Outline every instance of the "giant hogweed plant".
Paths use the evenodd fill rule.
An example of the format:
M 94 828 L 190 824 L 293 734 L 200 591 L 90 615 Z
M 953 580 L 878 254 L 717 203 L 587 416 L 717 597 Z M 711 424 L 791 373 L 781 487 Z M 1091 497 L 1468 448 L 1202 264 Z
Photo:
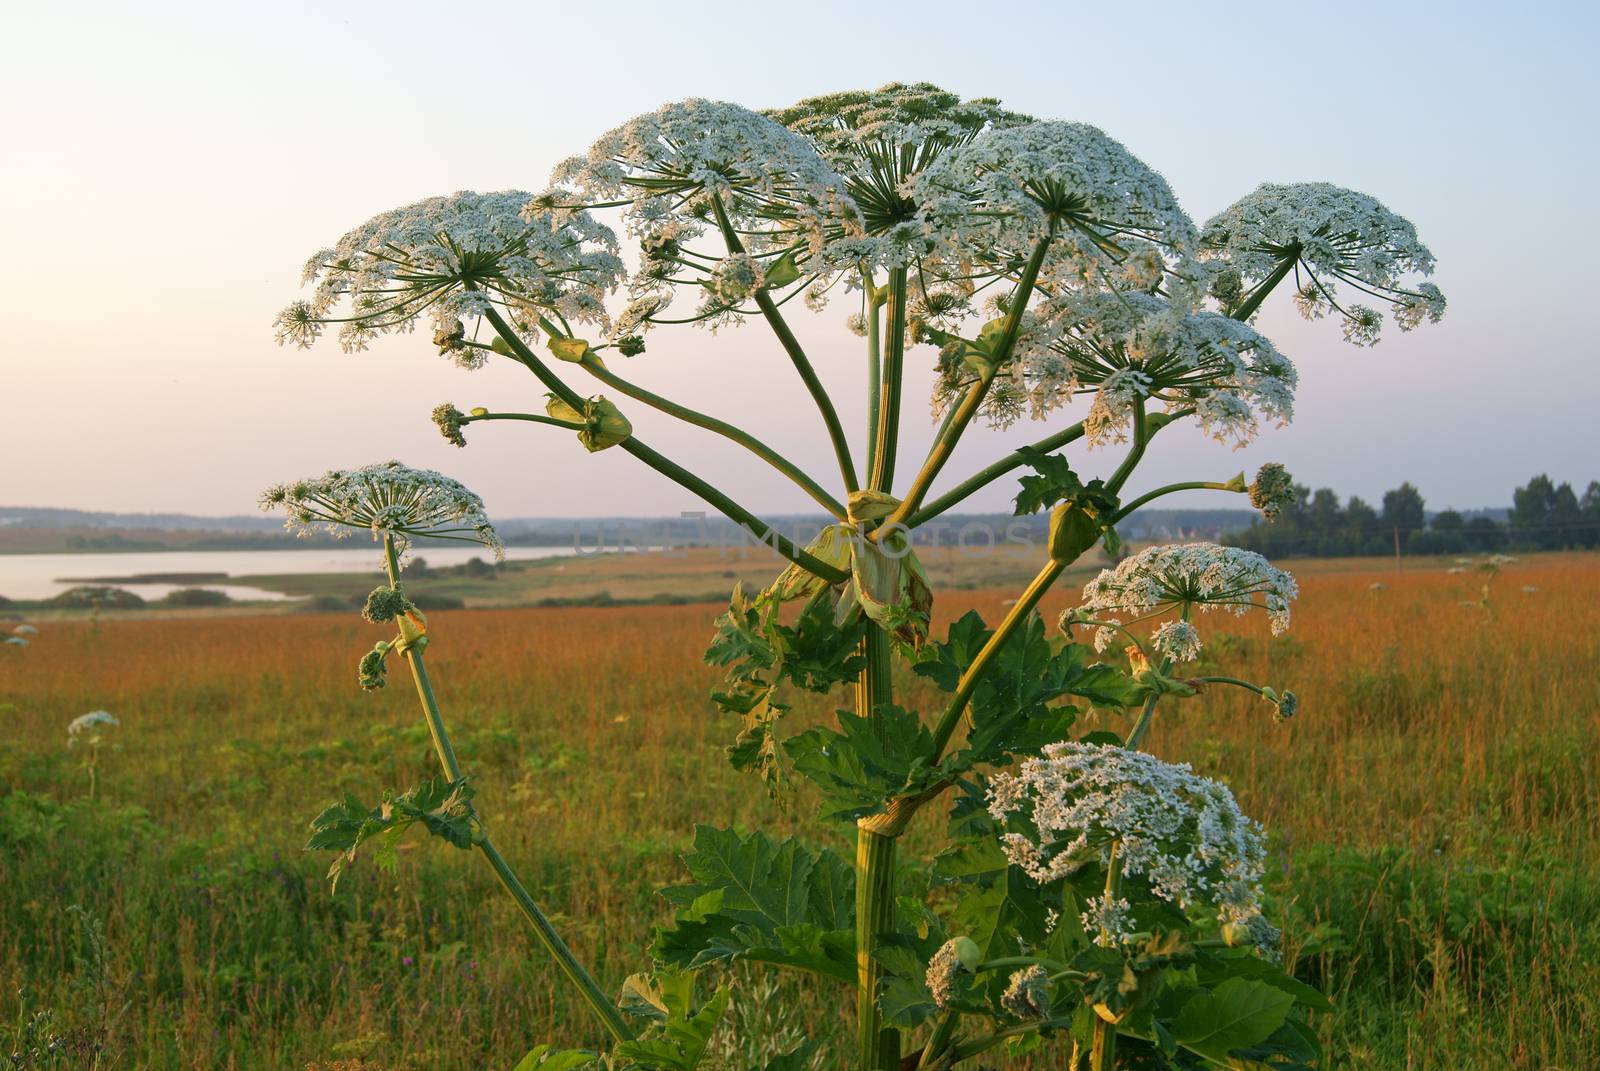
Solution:
M 1338 316 L 1350 342 L 1373 344 L 1387 308 L 1402 330 L 1443 314 L 1431 256 L 1408 223 L 1368 196 L 1324 184 L 1265 185 L 1196 227 L 1160 175 L 1092 125 L 1038 120 L 921 84 L 816 98 L 769 113 L 695 99 L 633 118 L 560 167 L 545 192 L 453 193 L 378 215 L 309 260 L 304 279 L 315 288 L 276 321 L 279 342 L 308 346 L 333 325 L 346 351 L 425 322 L 442 354 L 468 370 L 497 359 L 522 365 L 548 394 L 542 413 L 440 405 L 432 419 L 457 447 L 476 423 L 524 421 L 574 433 L 585 451 L 619 449 L 704 499 L 792 563 L 758 594 L 736 590 L 705 657 L 728 673 L 711 698 L 735 728 L 728 759 L 775 786 L 811 781 L 825 821 L 854 833 L 854 860 L 799 840 L 702 826 L 685 858 L 688 881 L 663 891 L 677 913 L 651 944 L 655 964 L 611 995 L 574 956 L 494 844 L 454 750 L 424 656 L 434 635 L 401 584 L 406 541 L 419 534 L 497 544 L 477 498 L 447 478 L 390 463 L 277 488 L 266 496 L 296 523 L 371 530 L 382 540 L 389 583 L 372 594 L 365 616 L 398 630 L 361 659 L 361 685 L 380 686 L 394 657 L 411 671 L 442 774 L 374 807 L 346 799 L 315 819 L 311 848 L 337 851 L 333 877 L 370 841 L 383 853 L 412 825 L 481 853 L 608 1036 L 602 1051 L 535 1047 L 521 1067 L 695 1068 L 735 994 L 726 981 L 732 963 L 809 972 L 834 983 L 856 1017 L 852 1068 L 945 1068 L 989 1054 L 1057 1044 L 1071 1067 L 1309 1067 L 1318 1059 L 1307 1018 L 1325 1002 L 1278 966 L 1260 898 L 1265 836 L 1221 784 L 1140 751 L 1157 712 L 1213 686 L 1251 689 L 1275 719 L 1294 714 L 1294 694 L 1235 677 L 1184 675 L 1203 645 L 1197 625 L 1207 611 L 1265 612 L 1275 632 L 1287 626 L 1295 582 L 1254 553 L 1204 544 L 1150 548 L 1101 573 L 1052 631 L 1036 610 L 1047 590 L 1134 509 L 1180 489 L 1246 493 L 1269 518 L 1293 491 L 1284 469 L 1134 490 L 1137 467 L 1162 429 L 1186 420 L 1235 445 L 1291 417 L 1295 368 L 1251 323 L 1266 298 L 1286 288 L 1305 317 Z M 751 322 L 774 332 L 831 445 L 837 471 L 811 474 L 747 429 L 636 385 L 623 372 L 656 330 Z M 928 634 L 933 594 L 913 548 L 918 527 L 1017 472 L 1017 513 L 1051 512 L 1038 574 L 996 623 L 968 612 L 939 637 Z M 803 547 L 635 435 L 624 408 L 656 410 L 719 435 L 768 462 L 834 518 Z M 867 426 L 850 433 L 788 319 L 796 298 L 814 310 L 840 303 L 864 356 Z M 1030 417 L 1050 432 L 954 482 L 942 477 L 973 422 L 1005 426 Z M 906 360 L 935 362 L 934 444 L 920 461 L 900 456 Z M 799 692 L 840 696 L 837 724 L 789 732 L 783 715 Z M 916 821 L 945 823 L 949 845 L 931 861 L 901 858 L 900 837 Z M 1121 451 L 1108 479 L 1081 480 L 1062 451 L 1070 446 Z M 944 698 L 931 710 L 897 701 L 896 669 L 927 679 Z M 814 1063 L 815 1043 L 775 1056 L 772 1070 Z M 633 244 L 637 267 L 627 270 L 619 232 Z

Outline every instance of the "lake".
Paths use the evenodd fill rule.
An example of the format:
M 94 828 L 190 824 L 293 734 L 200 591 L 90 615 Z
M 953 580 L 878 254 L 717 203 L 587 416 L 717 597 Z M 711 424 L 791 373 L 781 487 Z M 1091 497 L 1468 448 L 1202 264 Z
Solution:
M 274 574 L 343 573 L 371 571 L 376 578 L 382 575 L 382 553 L 376 545 L 301 549 L 32 554 L 0 555 L 0 597 L 32 600 L 49 598 L 81 583 L 102 583 L 135 592 L 148 600 L 158 599 L 179 588 L 201 588 L 224 592 L 236 600 L 281 601 L 291 597 L 233 582 L 233 578 Z M 431 566 L 459 565 L 472 558 L 492 559 L 490 553 L 480 546 L 428 546 L 415 552 Z M 507 560 L 524 560 L 573 555 L 578 549 L 565 546 L 506 547 Z M 92 581 L 86 578 L 128 578 L 142 575 L 203 574 L 228 578 L 189 583 L 139 582 L 127 579 Z

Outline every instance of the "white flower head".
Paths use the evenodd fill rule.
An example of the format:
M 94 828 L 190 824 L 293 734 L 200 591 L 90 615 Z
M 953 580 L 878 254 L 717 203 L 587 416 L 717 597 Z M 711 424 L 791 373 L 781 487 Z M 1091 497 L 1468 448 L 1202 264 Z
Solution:
M 1447 304 L 1438 287 L 1416 277 L 1432 274 L 1435 257 L 1418 239 L 1414 225 L 1367 195 L 1325 183 L 1264 184 L 1209 221 L 1201 233 L 1201 256 L 1225 267 L 1231 276 L 1254 288 L 1292 272 L 1297 306 L 1305 318 L 1316 319 L 1336 309 L 1344 318 L 1346 340 L 1367 346 L 1376 341 L 1382 317 L 1376 310 L 1362 304 L 1342 304 L 1341 291 L 1347 289 L 1389 304 L 1402 331 L 1414 328 L 1425 319 L 1438 323 Z M 1250 295 L 1241 286 L 1235 299 L 1223 298 L 1230 307 L 1241 306 Z
M 286 527 L 303 535 L 320 528 L 340 537 L 359 529 L 396 537 L 402 549 L 416 536 L 478 543 L 490 549 L 498 559 L 505 557 L 502 542 L 487 517 L 482 500 L 463 485 L 434 471 L 409 468 L 396 460 L 353 470 L 332 470 L 319 477 L 273 487 L 260 496 L 263 510 L 282 508 L 287 514 Z
M 38 635 L 39 631 L 36 627 L 25 623 L 16 626 L 12 631 L 13 635 L 22 637 Z
M 1133 261 L 1139 274 L 1154 275 L 1154 262 L 1171 255 L 1187 259 L 1196 239 L 1195 227 L 1178 203 L 1164 178 L 1099 129 L 1082 123 L 1051 121 L 990 128 L 942 156 L 915 181 L 914 191 L 942 254 L 954 261 L 1027 256 L 1041 238 L 1054 234 L 1042 275 L 1062 286 L 1105 283 L 1113 274 L 1122 279 Z
M 1124 895 L 1096 897 L 1085 904 L 1084 923 L 1100 944 L 1114 947 L 1133 935 L 1129 882 L 1141 882 L 1152 894 L 1184 911 L 1210 909 L 1221 924 L 1246 924 L 1259 915 L 1266 836 L 1259 825 L 1241 813 L 1228 787 L 1195 774 L 1188 765 L 1166 763 L 1148 754 L 1119 747 L 1068 741 L 1045 746 L 1041 757 L 1025 760 L 1016 773 L 996 775 L 989 788 L 989 814 L 1008 826 L 1001 843 L 1009 861 L 1041 884 L 1065 878 L 1092 860 L 1107 864 L 1114 845 L 1124 881 Z
M 578 196 L 592 203 L 625 201 L 630 231 L 646 238 L 677 222 L 699 230 L 719 207 L 738 230 L 763 232 L 756 244 L 766 247 L 792 244 L 803 238 L 812 252 L 819 251 L 825 232 L 854 226 L 856 211 L 840 178 L 808 142 L 773 119 L 735 104 L 688 98 L 634 118 L 598 138 L 586 155 L 570 158 L 555 169 L 554 182 L 574 187 Z
M 504 309 L 510 322 L 531 324 L 550 312 L 570 322 L 605 323 L 604 297 L 622 282 L 623 268 L 613 233 L 582 212 L 526 212 L 531 196 L 519 190 L 484 194 L 463 191 L 384 212 L 344 235 L 335 246 L 312 257 L 305 270 L 305 282 L 315 284 L 312 297 L 292 303 L 274 322 L 278 344 L 309 347 L 329 325 L 339 325 L 340 342 L 347 351 L 360 350 L 380 334 L 410 331 L 422 316 L 429 316 L 442 352 L 470 368 L 483 363 L 482 350 L 464 346 L 461 321 L 473 321 L 495 307 Z
M 1135 397 L 1158 399 L 1168 411 L 1194 408 L 1203 427 L 1219 441 L 1234 440 L 1241 445 L 1254 437 L 1262 418 L 1281 427 L 1291 419 L 1297 376 L 1293 363 L 1248 324 L 1213 312 L 1189 310 L 1185 305 L 1148 292 L 1065 291 L 1044 302 L 1029 320 L 1016 352 L 1036 419 L 1043 418 L 1084 390 L 1097 392 L 1090 414 L 1090 446 L 1117 439 L 1123 432 Z
M 116 717 L 104 710 L 95 710 L 79 716 L 71 721 L 68 726 L 69 738 L 76 739 L 86 733 L 94 734 L 103 728 L 120 726 L 120 722 Z
M 1288 629 L 1291 603 L 1298 595 L 1298 586 L 1290 574 L 1271 565 L 1261 554 L 1239 548 L 1199 542 L 1151 546 L 1101 572 L 1084 587 L 1081 609 L 1099 614 L 1131 614 L 1139 620 L 1177 610 L 1187 623 L 1193 613 L 1221 609 L 1240 616 L 1253 607 L 1266 610 L 1274 636 Z M 1166 633 L 1163 640 L 1177 651 L 1198 651 L 1199 637 L 1188 632 Z
M 1041 966 L 1036 964 L 1013 973 L 1001 998 L 1001 1005 L 1010 1014 L 1023 1021 L 1049 1018 L 1052 1002 L 1049 975 Z
M 1179 619 L 1163 622 L 1152 635 L 1152 644 L 1157 651 L 1176 662 L 1191 661 L 1197 659 L 1202 646 L 1198 631 L 1187 621 Z

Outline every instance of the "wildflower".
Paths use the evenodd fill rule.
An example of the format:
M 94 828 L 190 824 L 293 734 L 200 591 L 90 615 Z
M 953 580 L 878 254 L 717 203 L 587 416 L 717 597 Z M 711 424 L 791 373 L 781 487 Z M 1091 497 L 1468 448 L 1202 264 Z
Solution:
M 1184 912 L 1200 906 L 1214 910 L 1219 923 L 1246 923 L 1259 914 L 1265 851 L 1264 830 L 1241 813 L 1232 794 L 1224 785 L 1196 775 L 1188 765 L 1168 764 L 1146 753 L 1113 746 L 1066 741 L 1045 746 L 1041 757 L 1024 760 L 1016 774 L 998 774 L 989 785 L 989 814 L 1008 826 L 1000 841 L 1009 862 L 1040 884 L 1064 878 L 1093 860 L 1109 866 L 1111 846 L 1115 845 L 1126 893 L 1134 880 Z M 1117 945 L 1133 937 L 1132 904 L 1124 897 L 1101 896 L 1085 904 L 1085 926 L 1095 932 L 1097 943 Z
M 1001 999 L 1001 1005 L 1008 1013 L 1021 1020 L 1038 1020 L 1048 1018 L 1051 1010 L 1051 989 L 1047 972 L 1040 966 L 1036 964 L 1012 973 Z
M 1152 641 L 1154 647 L 1167 657 L 1175 661 L 1193 661 L 1198 657 L 1201 647 L 1201 641 L 1198 633 L 1189 622 L 1181 620 L 1163 622 L 1153 634 Z
M 119 720 L 108 712 L 103 710 L 96 710 L 79 716 L 71 721 L 68 726 L 68 733 L 73 742 L 83 734 L 90 733 L 92 740 L 101 727 L 115 727 L 120 725 Z
M 725 258 L 719 262 L 705 285 L 712 301 L 725 306 L 734 306 L 747 299 L 758 289 L 764 285 L 763 275 L 760 265 L 748 254 L 737 254 Z
M 1283 465 L 1273 462 L 1267 462 L 1259 469 L 1255 480 L 1248 488 L 1252 505 L 1259 511 L 1268 522 L 1275 520 L 1296 497 L 1292 478 Z
M 513 322 L 533 323 L 546 311 L 571 321 L 604 323 L 603 297 L 620 283 L 624 272 L 613 233 L 583 213 L 524 213 L 530 195 L 518 190 L 484 194 L 466 191 L 429 199 L 380 214 L 344 235 L 334 247 L 318 253 L 306 264 L 305 283 L 315 284 L 311 298 L 294 302 L 274 321 L 278 345 L 311 346 L 329 324 L 339 324 L 341 344 L 346 351 L 362 350 L 377 335 L 411 330 L 425 312 L 431 319 L 434 341 L 443 354 L 467 368 L 481 367 L 487 356 L 485 349 L 468 343 L 466 325 L 499 306 Z
M 576 196 L 596 202 L 628 200 L 624 214 L 631 232 L 648 237 L 657 255 L 663 255 L 699 230 L 699 221 L 720 208 L 739 232 L 753 232 L 758 243 L 778 248 L 803 240 L 812 251 L 820 250 L 825 231 L 859 230 L 857 210 L 845 190 L 845 183 L 805 140 L 770 118 L 731 103 L 688 98 L 634 118 L 597 139 L 585 156 L 574 157 L 557 166 L 551 180 L 559 186 L 574 186 Z
M 1372 592 L 1381 592 L 1387 589 L 1387 585 L 1380 581 L 1375 581 L 1368 585 L 1368 590 Z
M 354 470 L 332 470 L 322 476 L 270 488 L 259 499 L 263 510 L 281 508 L 287 513 L 286 528 L 306 534 L 319 526 L 336 536 L 348 535 L 351 529 L 368 529 L 375 535 L 395 536 L 403 548 L 411 537 L 422 536 L 479 543 L 491 549 L 499 559 L 504 557 L 503 544 L 486 516 L 481 499 L 457 481 L 430 470 L 414 469 L 394 460 Z
M 39 631 L 36 627 L 29 624 L 24 623 L 16 626 L 12 631 L 13 636 L 24 637 L 38 635 Z
M 414 606 L 398 587 L 380 586 L 372 591 L 367 598 L 362 611 L 362 617 L 372 623 L 386 623 L 413 610 Z
M 1304 317 L 1315 320 L 1333 309 L 1344 315 L 1346 340 L 1366 346 L 1376 341 L 1382 317 L 1376 310 L 1362 305 L 1340 306 L 1337 289 L 1343 284 L 1390 304 L 1401 330 L 1414 329 L 1425 318 L 1438 323 L 1446 307 L 1445 298 L 1434 284 L 1406 282 L 1407 276 L 1432 274 L 1435 257 L 1418 239 L 1414 226 L 1369 196 L 1324 183 L 1264 184 L 1209 221 L 1200 233 L 1201 256 L 1220 262 L 1254 288 L 1279 271 L 1292 269 L 1297 279 L 1297 306 Z M 1233 308 L 1243 303 L 1242 298 L 1224 303 Z
M 385 687 L 387 672 L 387 657 L 394 645 L 388 641 L 379 641 L 373 649 L 362 656 L 358 666 L 358 680 L 361 688 L 365 690 L 375 690 Z
M 450 403 L 444 403 L 432 409 L 431 418 L 447 441 L 458 447 L 464 447 L 466 443 L 462 431 L 465 415 Z
M 1158 258 L 1169 252 L 1187 256 L 1197 232 L 1164 179 L 1103 131 L 1083 123 L 1038 122 L 992 127 L 940 157 L 917 178 L 913 190 L 933 231 L 939 254 L 953 260 L 992 257 L 991 250 L 1031 250 L 1044 236 L 1054 234 L 1041 275 L 1072 286 L 1148 251 Z
M 1299 591 L 1292 576 L 1276 568 L 1255 552 L 1209 543 L 1154 545 L 1103 571 L 1085 586 L 1080 611 L 1106 621 L 1122 622 L 1102 615 L 1127 613 L 1139 620 L 1177 610 L 1184 621 L 1164 623 L 1153 635 L 1159 651 L 1178 659 L 1198 654 L 1200 639 L 1191 622 L 1191 614 L 1220 608 L 1239 616 L 1252 608 L 1265 609 L 1274 636 L 1289 628 L 1290 604 Z
M 1533 594 L 1539 591 L 1538 587 L 1530 585 L 1524 585 L 1521 590 L 1525 594 Z
M 981 952 L 976 944 L 970 938 L 960 937 L 949 940 L 940 947 L 931 959 L 925 977 L 926 984 L 937 1006 L 941 1008 L 946 1007 L 955 1000 L 958 994 L 962 975 L 972 973 L 981 962 Z
M 1282 427 L 1291 419 L 1298 375 L 1291 361 L 1246 323 L 1154 294 L 1068 290 L 1051 297 L 1031 313 L 1015 352 L 1035 416 L 1041 418 L 1090 388 L 1097 392 L 1090 415 L 1097 428 L 1122 428 L 1136 398 L 1156 398 L 1169 410 L 1194 407 L 1205 430 L 1215 438 L 1246 442 L 1255 435 L 1262 418 Z M 1107 437 L 1098 429 L 1089 441 L 1097 445 Z
M 13 635 L 5 638 L 4 643 L 6 645 L 18 647 L 25 647 L 29 645 L 29 641 L 21 636 Z
M 619 337 L 616 343 L 618 351 L 624 357 L 636 356 L 644 352 L 646 348 L 644 340 L 640 335 L 631 334 Z

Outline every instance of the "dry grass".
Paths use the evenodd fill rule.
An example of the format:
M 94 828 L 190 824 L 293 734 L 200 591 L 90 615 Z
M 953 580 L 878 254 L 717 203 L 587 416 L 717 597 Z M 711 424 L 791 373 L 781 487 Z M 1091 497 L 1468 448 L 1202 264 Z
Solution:
M 354 660 L 380 633 L 349 616 L 296 616 L 61 624 L 0 664 L 0 1031 L 18 1032 L 24 1016 L 52 1009 L 58 1031 L 103 1029 L 114 1068 L 509 1067 L 534 1040 L 595 1041 L 475 859 L 417 840 L 394 876 L 363 866 L 331 898 L 319 876 L 325 861 L 300 854 L 306 820 L 344 790 L 369 799 L 431 772 L 429 752 L 403 677 L 377 696 L 356 690 Z M 1462 605 L 1474 584 L 1436 569 L 1394 575 L 1365 563 L 1305 563 L 1294 630 L 1269 642 L 1261 620 L 1211 623 L 1218 666 L 1301 693 L 1301 716 L 1281 727 L 1249 696 L 1210 692 L 1159 719 L 1151 746 L 1230 781 L 1245 808 L 1273 829 L 1281 868 L 1273 884 L 1298 972 L 1335 996 L 1340 1010 L 1320 1024 L 1338 1067 L 1571 1069 L 1600 1067 L 1600 907 L 1592 891 L 1600 874 L 1600 559 L 1572 554 L 1525 561 L 1498 578 L 1492 614 Z M 697 822 L 784 829 L 809 824 L 803 799 L 780 809 L 718 755 L 731 734 L 704 698 L 714 676 L 697 662 L 716 607 L 695 605 L 437 613 L 429 659 L 495 835 L 609 985 L 643 964 L 656 897 Z M 120 716 L 119 750 L 102 756 L 102 801 L 83 803 L 86 782 L 65 742 L 66 721 L 96 707 Z M 807 986 L 789 982 L 782 998 L 813 1030 L 831 1030 L 839 1014 Z M 993 620 L 1005 595 L 983 590 L 946 592 L 944 617 L 974 606 Z M 912 836 L 919 849 L 938 842 L 930 821 Z

